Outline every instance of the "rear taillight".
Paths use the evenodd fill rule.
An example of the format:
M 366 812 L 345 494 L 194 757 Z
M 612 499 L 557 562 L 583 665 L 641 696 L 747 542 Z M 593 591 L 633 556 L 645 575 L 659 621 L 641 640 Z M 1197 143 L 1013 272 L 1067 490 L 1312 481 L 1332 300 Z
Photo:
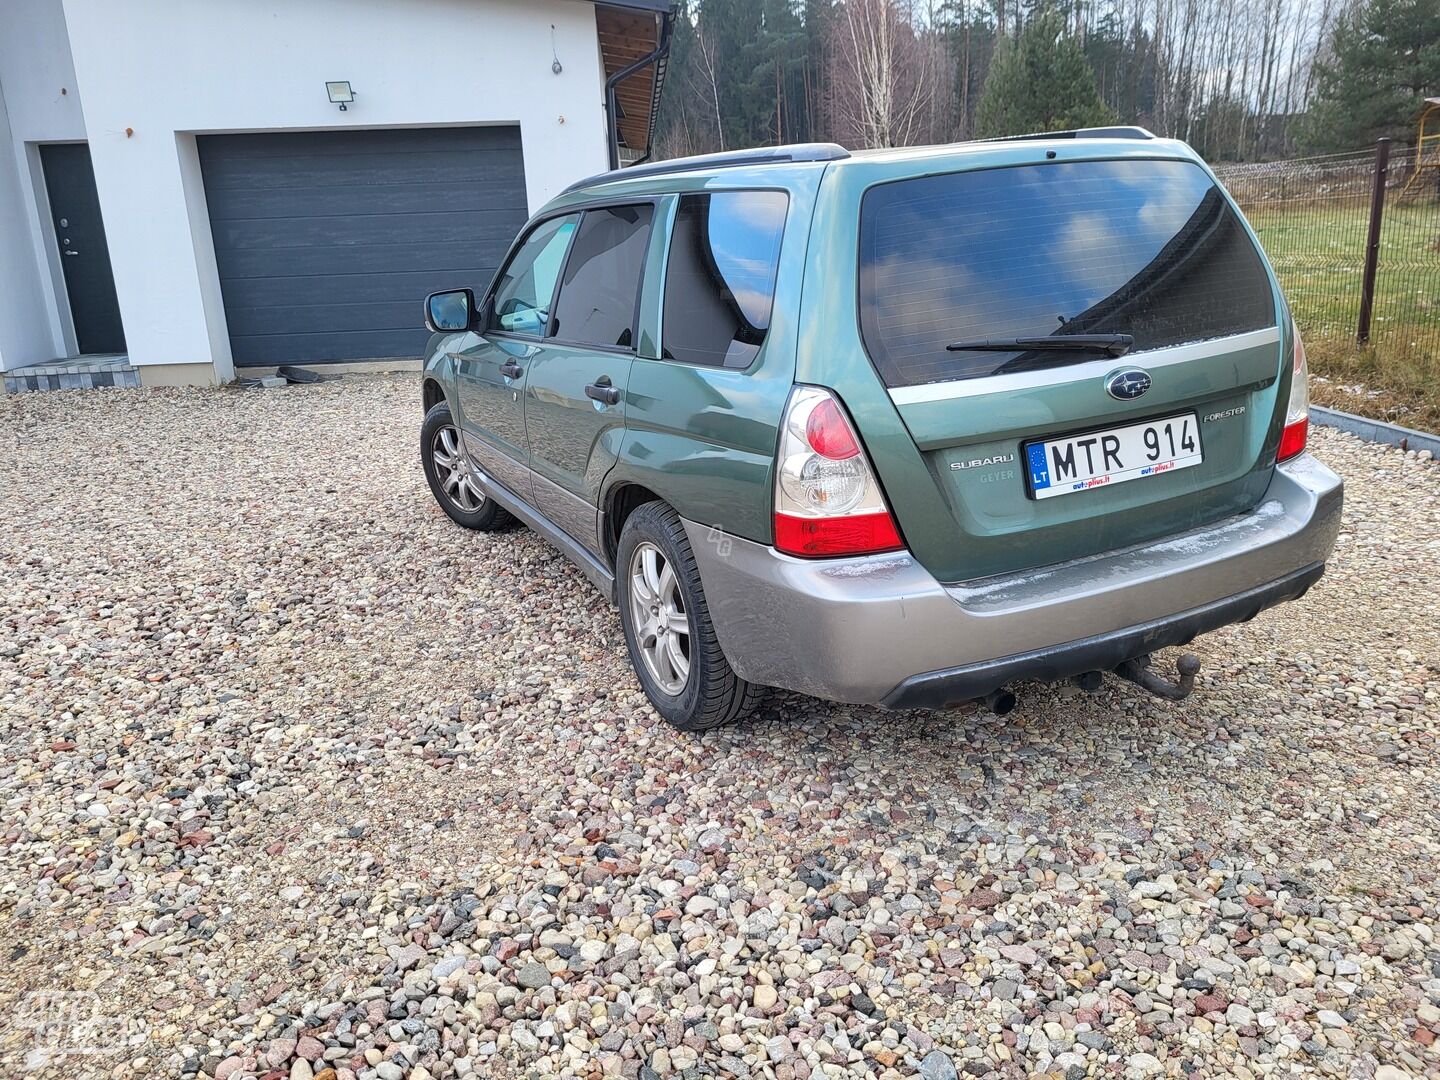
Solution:
M 1308 434 L 1308 369 L 1305 351 L 1298 329 L 1292 322 L 1293 358 L 1293 371 L 1288 406 L 1277 457 L 1278 461 L 1284 461 L 1305 451 Z
M 775 546 L 782 552 L 803 557 L 830 557 L 868 554 L 896 550 L 904 546 L 874 474 L 852 426 L 838 402 L 827 390 L 801 385 L 794 390 L 785 411 L 779 443 L 775 497 Z

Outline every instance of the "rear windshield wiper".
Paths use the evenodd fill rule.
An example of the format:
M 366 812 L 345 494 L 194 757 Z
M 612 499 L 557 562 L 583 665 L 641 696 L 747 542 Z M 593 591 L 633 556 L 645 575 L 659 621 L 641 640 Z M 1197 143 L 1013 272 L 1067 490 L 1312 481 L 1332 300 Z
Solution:
M 1135 343 L 1132 335 L 1118 334 L 1084 334 L 966 340 L 953 342 L 946 346 L 947 351 L 1080 351 L 1103 352 L 1116 357 L 1125 355 Z

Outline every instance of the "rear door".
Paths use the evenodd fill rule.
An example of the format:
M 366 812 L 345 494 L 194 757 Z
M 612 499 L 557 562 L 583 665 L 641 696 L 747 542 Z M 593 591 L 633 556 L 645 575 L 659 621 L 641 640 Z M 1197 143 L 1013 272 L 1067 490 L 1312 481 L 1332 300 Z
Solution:
M 1275 404 L 1284 347 L 1273 280 L 1245 224 L 1203 167 L 1191 161 L 1132 157 L 1125 160 L 1062 160 L 923 176 L 867 185 L 859 197 L 857 332 L 909 440 L 871 450 L 908 545 L 940 580 L 960 580 L 1061 562 L 1193 528 L 1252 507 L 1266 489 L 1278 438 Z
M 486 323 L 480 333 L 458 336 L 450 356 L 455 363 L 462 424 L 468 451 L 480 467 L 523 500 L 532 499 L 522 393 L 532 364 L 543 352 L 542 338 L 549 318 L 555 290 L 579 216 L 572 214 L 549 218 L 534 227 L 512 255 L 495 284 L 485 309 Z
M 647 202 L 586 209 L 569 250 L 543 349 L 530 361 L 524 393 L 525 414 L 535 506 L 572 536 L 598 554 L 597 505 L 601 483 L 618 456 L 625 420 L 624 398 L 637 341 L 640 287 L 650 241 L 655 206 Z

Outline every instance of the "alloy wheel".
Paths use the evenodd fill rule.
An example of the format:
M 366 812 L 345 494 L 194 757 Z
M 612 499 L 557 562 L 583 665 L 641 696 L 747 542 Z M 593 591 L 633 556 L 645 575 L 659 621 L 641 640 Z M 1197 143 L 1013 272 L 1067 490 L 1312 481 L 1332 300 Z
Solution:
M 465 513 L 474 513 L 482 507 L 486 497 L 472 473 L 468 460 L 461 447 L 459 430 L 453 426 L 445 426 L 437 430 L 431 444 L 431 454 L 436 474 L 446 498 L 457 508 Z
M 630 599 L 632 622 L 641 657 L 650 676 L 665 694 L 675 697 L 684 690 L 690 671 L 690 626 L 679 581 L 669 560 L 655 544 L 642 540 L 632 553 L 629 568 Z

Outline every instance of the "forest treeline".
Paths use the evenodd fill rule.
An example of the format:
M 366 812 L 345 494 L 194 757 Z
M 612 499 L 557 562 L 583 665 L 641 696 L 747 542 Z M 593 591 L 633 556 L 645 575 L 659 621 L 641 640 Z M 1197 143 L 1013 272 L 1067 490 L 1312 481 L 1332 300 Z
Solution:
M 1422 98 L 1440 94 L 1440 0 L 684 0 L 676 24 L 655 144 L 656 157 L 810 140 L 836 141 L 850 148 L 926 144 L 1111 123 L 1139 124 L 1159 134 L 1186 139 L 1210 160 L 1255 160 L 1361 148 L 1380 135 L 1408 136 Z

